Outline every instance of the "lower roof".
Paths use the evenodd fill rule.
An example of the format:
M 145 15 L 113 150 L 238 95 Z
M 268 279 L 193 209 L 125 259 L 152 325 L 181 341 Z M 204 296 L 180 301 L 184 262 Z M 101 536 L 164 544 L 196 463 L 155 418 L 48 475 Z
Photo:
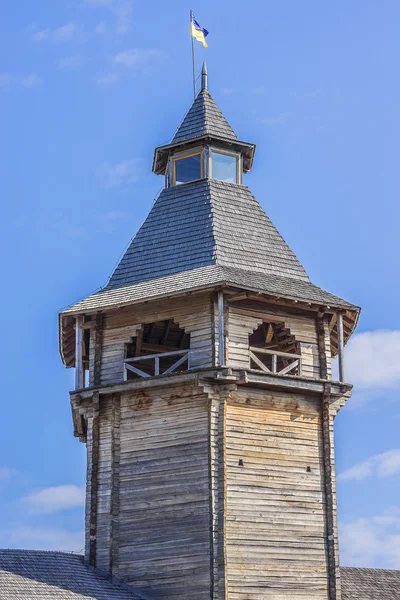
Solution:
M 341 573 L 342 600 L 400 600 L 400 570 L 394 570 L 367 568 L 341 567 L 340 571 Z
M 52 551 L 14 550 L 0 550 L 0 600 L 130 600 L 137 600 L 141 598 L 126 586 L 112 583 L 95 570 L 84 563 L 83 556 L 67 553 Z
M 140 600 L 141 597 L 127 586 L 111 582 L 97 571 L 84 563 L 83 556 L 53 551 L 15 550 L 0 550 L 0 600 L 31 600 L 35 598 L 42 600 Z M 400 600 L 400 571 L 379 569 L 341 567 L 342 600 Z

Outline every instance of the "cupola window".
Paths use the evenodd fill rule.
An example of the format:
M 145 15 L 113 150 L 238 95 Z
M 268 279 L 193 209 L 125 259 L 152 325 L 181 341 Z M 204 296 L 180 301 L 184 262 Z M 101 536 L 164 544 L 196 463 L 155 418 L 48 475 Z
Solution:
M 202 178 L 203 176 L 202 151 L 198 152 L 174 157 L 172 163 L 172 177 L 173 185 L 178 185 L 194 181 Z
M 232 183 L 240 183 L 239 172 L 239 159 L 238 155 L 229 153 L 219 152 L 212 149 L 211 156 L 211 178 Z

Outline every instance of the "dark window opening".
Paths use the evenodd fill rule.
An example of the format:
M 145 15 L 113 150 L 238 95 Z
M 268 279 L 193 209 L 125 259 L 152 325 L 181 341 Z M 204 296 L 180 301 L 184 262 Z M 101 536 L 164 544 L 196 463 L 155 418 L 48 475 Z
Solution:
M 262 370 L 262 364 L 272 373 L 279 373 L 286 370 L 291 375 L 300 375 L 300 360 L 297 366 L 295 363 L 296 359 L 296 355 L 300 356 L 300 345 L 296 340 L 284 323 L 278 323 L 264 322 L 249 336 L 250 356 L 250 368 L 260 370 Z M 294 354 L 293 359 L 289 356 L 283 356 L 286 354 Z M 292 369 L 290 365 L 295 365 Z M 261 351 L 257 352 L 258 348 Z M 268 352 L 261 352 L 264 350 Z
M 132 342 L 126 346 L 126 359 L 145 357 L 141 360 L 130 361 L 129 364 L 150 376 L 156 375 L 155 358 L 151 358 L 156 355 L 164 355 L 157 358 L 159 374 L 163 374 L 182 358 L 183 362 L 172 370 L 176 372 L 188 370 L 188 358 L 184 359 L 190 347 L 190 336 L 171 319 L 168 320 L 145 324 L 138 332 L 136 337 L 132 338 Z M 144 376 L 127 370 L 127 379 L 134 379 L 143 377 Z M 167 354 L 173 352 L 172 356 Z

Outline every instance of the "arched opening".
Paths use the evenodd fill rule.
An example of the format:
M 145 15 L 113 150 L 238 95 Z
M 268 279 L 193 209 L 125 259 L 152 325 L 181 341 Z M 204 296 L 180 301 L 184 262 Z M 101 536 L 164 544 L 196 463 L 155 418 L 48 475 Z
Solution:
M 126 345 L 125 363 L 126 373 L 126 379 L 132 379 L 167 374 L 171 372 L 188 370 L 189 366 L 190 335 L 176 324 L 172 319 L 144 324 L 130 343 Z
M 280 374 L 301 375 L 301 362 L 300 345 L 283 322 L 279 323 L 263 322 L 253 333 L 249 335 L 250 359 L 250 368 L 274 374 Z

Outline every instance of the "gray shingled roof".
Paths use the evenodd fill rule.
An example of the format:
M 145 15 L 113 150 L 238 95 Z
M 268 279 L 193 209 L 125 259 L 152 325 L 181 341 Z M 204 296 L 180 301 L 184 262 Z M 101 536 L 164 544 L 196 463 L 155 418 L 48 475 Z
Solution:
M 212 135 L 230 140 L 237 140 L 238 138 L 207 90 L 203 89 L 199 93 L 175 134 L 173 138 L 172 143 L 180 142 L 188 139 L 206 135 Z
M 230 286 L 289 299 L 347 309 L 356 310 L 355 306 L 321 289 L 310 282 L 269 274 L 252 272 L 250 278 L 247 270 L 213 265 L 194 269 L 132 285 L 113 289 L 99 291 L 67 309 L 62 312 L 62 316 L 84 312 L 103 310 L 113 307 L 131 304 L 147 300 L 151 300 L 198 290 L 222 286 Z
M 309 282 L 306 272 L 254 197 L 246 186 L 209 179 L 204 179 L 192 183 L 165 189 L 160 194 L 146 220 L 134 238 L 106 287 L 112 289 L 215 264 L 220 266 L 233 267 L 249 271 L 248 282 L 251 285 L 251 272 L 271 274 Z
M 0 600 L 133 600 L 141 598 L 125 586 L 113 584 L 90 567 L 85 565 L 82 556 L 59 552 L 34 551 L 30 550 L 0 550 Z
M 400 570 L 394 570 L 364 568 L 341 567 L 342 600 L 400 600 Z

